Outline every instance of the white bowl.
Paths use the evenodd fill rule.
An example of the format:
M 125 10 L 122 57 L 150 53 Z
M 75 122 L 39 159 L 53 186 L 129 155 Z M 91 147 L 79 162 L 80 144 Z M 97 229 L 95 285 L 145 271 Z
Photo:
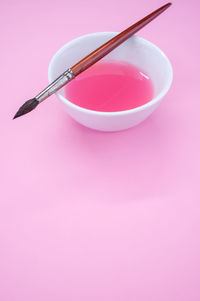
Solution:
M 76 121 L 87 127 L 98 130 L 105 131 L 117 131 L 127 129 L 138 124 L 147 118 L 155 109 L 169 89 L 172 82 L 173 74 L 171 63 L 164 53 L 156 46 L 150 42 L 144 39 L 134 35 L 102 59 L 103 60 L 109 60 L 111 59 L 128 62 L 133 64 L 145 71 L 150 77 L 154 86 L 154 98 L 149 102 L 139 107 L 130 110 L 114 112 L 102 112 L 85 109 L 72 103 L 68 100 L 65 97 L 63 88 L 56 93 L 64 104 L 67 111 Z M 91 52 L 117 34 L 116 32 L 99 32 L 85 35 L 71 41 L 58 50 L 51 60 L 48 71 L 48 77 L 50 83 L 68 68 L 72 67 L 76 63 Z

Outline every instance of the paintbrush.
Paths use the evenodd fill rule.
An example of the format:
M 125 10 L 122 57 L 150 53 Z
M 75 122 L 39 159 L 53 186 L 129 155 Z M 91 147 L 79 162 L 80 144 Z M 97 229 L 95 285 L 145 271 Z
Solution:
M 98 48 L 92 52 L 87 56 L 77 63 L 72 67 L 68 69 L 56 79 L 48 86 L 34 98 L 27 101 L 21 106 L 15 115 L 13 119 L 21 116 L 31 111 L 37 107 L 41 102 L 60 89 L 69 82 L 82 72 L 94 64 L 113 50 L 150 22 L 159 15 L 167 9 L 173 3 L 168 3 L 161 7 L 145 17 L 136 23 L 120 33 Z

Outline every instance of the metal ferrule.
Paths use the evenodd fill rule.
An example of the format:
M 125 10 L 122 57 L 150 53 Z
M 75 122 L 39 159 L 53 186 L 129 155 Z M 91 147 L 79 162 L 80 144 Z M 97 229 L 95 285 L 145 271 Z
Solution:
M 36 98 L 38 102 L 40 102 L 44 100 L 61 88 L 68 82 L 72 80 L 74 77 L 75 76 L 71 69 L 68 69 L 56 79 L 48 86 L 35 97 Z

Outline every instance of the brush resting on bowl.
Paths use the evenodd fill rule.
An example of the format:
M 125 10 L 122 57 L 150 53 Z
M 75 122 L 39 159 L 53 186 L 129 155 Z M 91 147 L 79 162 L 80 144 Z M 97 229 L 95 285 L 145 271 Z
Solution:
M 96 63 L 107 55 L 114 50 L 141 29 L 161 14 L 168 8 L 171 6 L 171 3 L 167 3 L 140 20 L 123 31 L 110 39 L 101 44 L 95 49 L 88 54 L 88 53 L 74 64 L 69 68 L 63 72 L 56 78 L 44 89 L 37 95 L 33 98 L 28 100 L 22 105 L 14 116 L 13 120 L 14 119 L 24 115 L 30 112 L 37 107 L 37 105 L 59 90 L 70 81 Z

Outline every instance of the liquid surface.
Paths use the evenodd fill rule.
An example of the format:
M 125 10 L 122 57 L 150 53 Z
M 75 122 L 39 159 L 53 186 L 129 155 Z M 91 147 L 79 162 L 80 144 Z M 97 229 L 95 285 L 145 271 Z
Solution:
M 112 112 L 132 109 L 142 105 L 152 100 L 154 94 L 152 81 L 146 73 L 134 65 L 128 63 L 116 61 L 106 61 L 104 62 L 99 62 L 94 65 L 79 75 L 68 84 L 65 88 L 65 97 L 71 102 L 81 107 L 88 109 L 97 111 Z

